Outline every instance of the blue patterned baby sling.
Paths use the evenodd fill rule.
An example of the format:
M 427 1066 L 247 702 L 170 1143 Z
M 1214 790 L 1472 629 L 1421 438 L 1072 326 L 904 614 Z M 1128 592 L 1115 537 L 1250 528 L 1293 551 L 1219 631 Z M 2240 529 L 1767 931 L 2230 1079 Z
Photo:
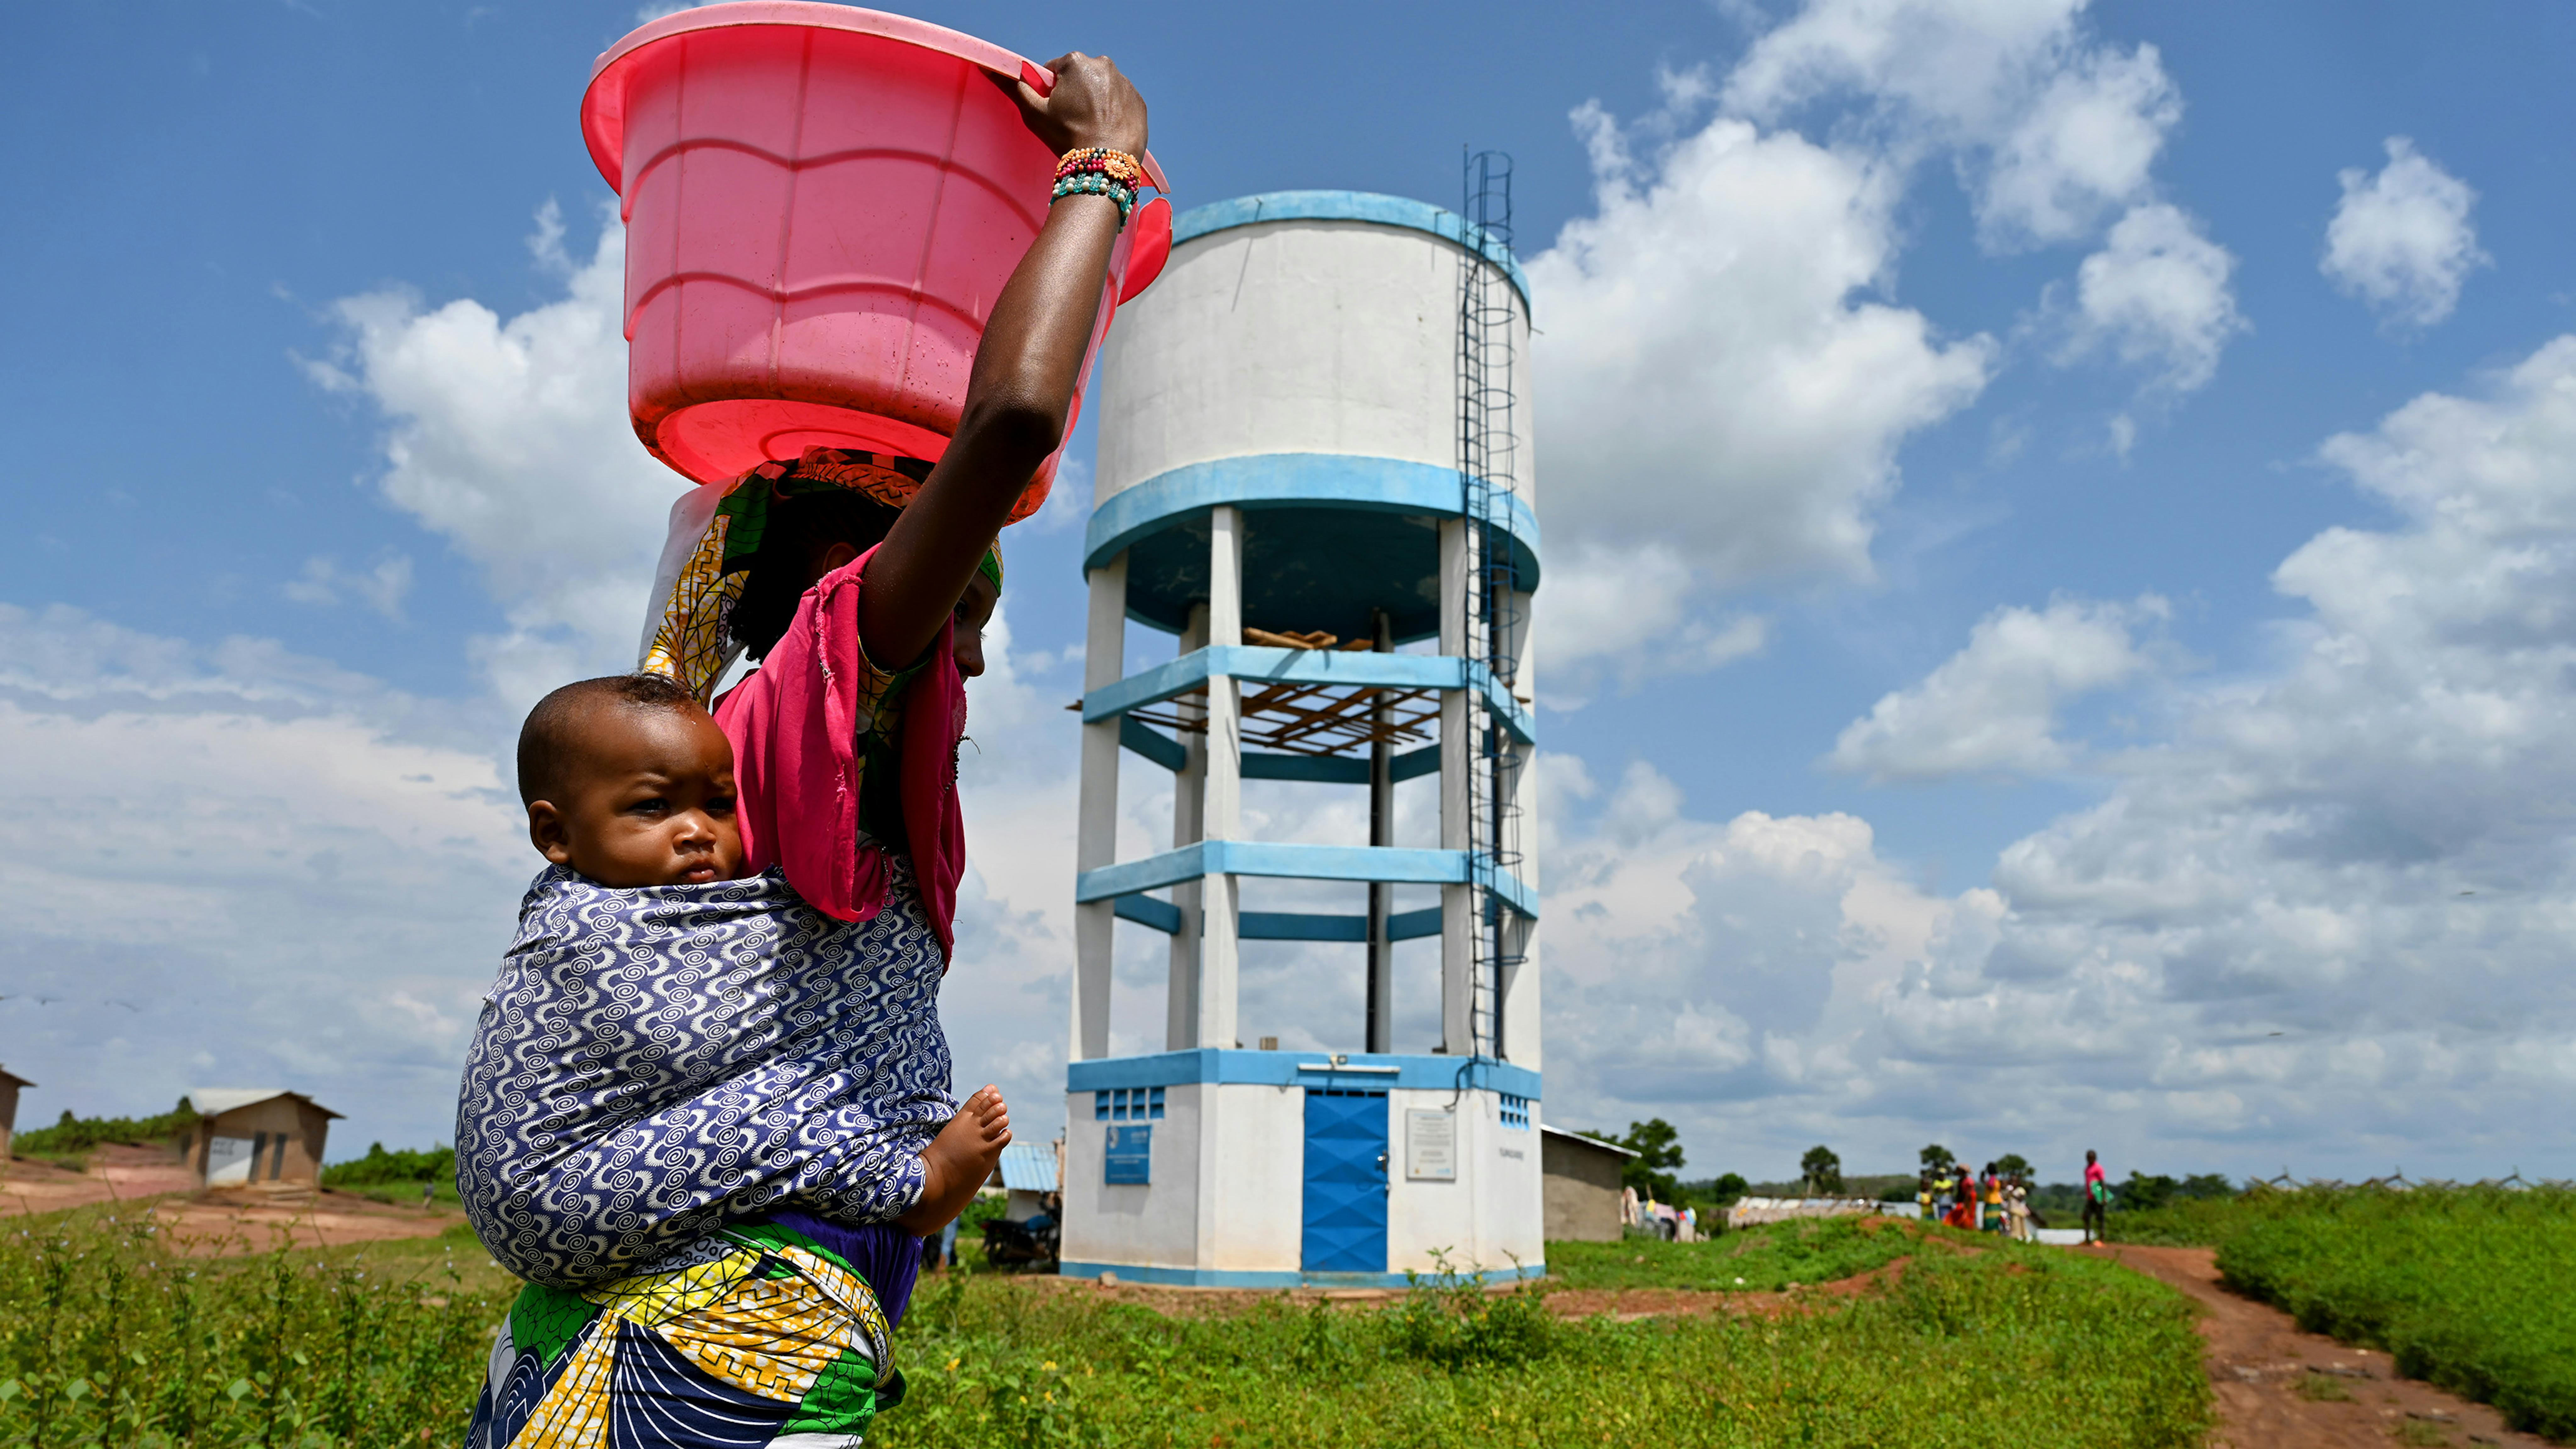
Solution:
M 840 923 L 806 906 L 775 869 L 749 879 L 634 889 L 607 888 L 560 866 L 541 872 L 522 901 L 519 930 L 483 1007 L 464 1073 L 456 1129 L 458 1188 L 475 1231 L 500 1266 L 532 1282 L 571 1289 L 624 1275 L 722 1227 L 788 1206 L 848 1226 L 891 1220 L 912 1207 L 922 1189 L 921 1151 L 957 1110 L 936 999 L 946 960 L 898 854 L 886 907 L 866 922 Z

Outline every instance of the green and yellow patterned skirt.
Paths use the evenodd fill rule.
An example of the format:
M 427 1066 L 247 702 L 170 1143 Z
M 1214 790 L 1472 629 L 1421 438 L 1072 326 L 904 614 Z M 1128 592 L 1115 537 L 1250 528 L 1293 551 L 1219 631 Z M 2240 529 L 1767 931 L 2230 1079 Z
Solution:
M 577 1292 L 531 1285 L 522 1291 L 497 1337 L 469 1435 L 468 1449 L 837 1449 L 855 1445 L 876 1413 L 901 1399 L 902 1377 L 886 1368 L 890 1328 L 873 1289 L 846 1261 L 799 1233 L 767 1223 L 730 1228 L 656 1264 L 653 1271 Z

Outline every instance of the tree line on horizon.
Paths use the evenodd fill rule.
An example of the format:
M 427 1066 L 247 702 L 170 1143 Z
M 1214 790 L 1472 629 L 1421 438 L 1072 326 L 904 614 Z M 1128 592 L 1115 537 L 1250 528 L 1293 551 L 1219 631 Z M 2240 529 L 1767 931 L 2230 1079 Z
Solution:
M 1889 1202 L 1915 1200 L 1918 1178 L 1907 1173 L 1846 1176 L 1838 1153 L 1821 1143 L 1803 1153 L 1796 1180 L 1757 1183 L 1734 1171 L 1695 1181 L 1680 1177 L 1686 1159 L 1677 1128 L 1660 1117 L 1631 1122 L 1625 1134 L 1590 1128 L 1579 1134 L 1635 1152 L 1623 1165 L 1623 1184 L 1644 1198 L 1702 1210 L 1721 1210 L 1746 1195 L 1867 1196 Z M 2231 1197 L 2243 1190 L 2223 1174 L 2203 1173 L 2180 1177 L 2131 1171 L 2125 1181 L 2114 1185 L 2112 1210 L 2151 1210 L 2179 1201 Z M 1992 1159 L 1995 1171 L 2032 1182 L 2031 1202 L 2043 1211 L 2077 1212 L 2083 1199 L 2080 1182 L 2037 1183 L 2032 1163 L 2015 1152 Z M 1936 1179 L 1956 1171 L 1961 1162 L 1949 1148 L 1933 1142 L 1918 1153 L 1921 1174 Z M 1970 1164 L 1983 1176 L 1985 1164 Z

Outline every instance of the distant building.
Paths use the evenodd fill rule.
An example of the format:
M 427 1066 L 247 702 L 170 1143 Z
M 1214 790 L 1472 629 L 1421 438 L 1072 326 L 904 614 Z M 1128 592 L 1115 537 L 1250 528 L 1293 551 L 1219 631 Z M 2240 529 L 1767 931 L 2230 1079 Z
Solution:
M 1008 1193 L 1004 1216 L 1008 1221 L 1025 1223 L 1042 1211 L 1044 1196 L 1061 1191 L 1060 1147 L 1053 1143 L 1015 1143 L 1004 1148 L 995 1175 Z
M 1639 1155 L 1632 1150 L 1541 1123 L 1541 1135 L 1545 1239 L 1553 1241 L 1616 1241 L 1622 1237 L 1620 1205 L 1624 1164 Z
M 1883 1204 L 1867 1198 L 1841 1197 L 1781 1198 L 1748 1196 L 1737 1200 L 1728 1210 L 1727 1225 L 1730 1231 L 1795 1219 L 1867 1215 L 1900 1210 L 1898 1204 Z M 1916 1204 L 1902 1204 L 1902 1215 L 1915 1216 Z
M 0 1068 L 0 1173 L 5 1173 L 10 1156 L 14 1132 L 14 1118 L 20 1089 L 37 1085 Z
M 343 1116 L 300 1094 L 279 1089 L 197 1089 L 188 1096 L 199 1117 L 189 1159 L 207 1186 L 289 1183 L 318 1186 L 329 1122 Z

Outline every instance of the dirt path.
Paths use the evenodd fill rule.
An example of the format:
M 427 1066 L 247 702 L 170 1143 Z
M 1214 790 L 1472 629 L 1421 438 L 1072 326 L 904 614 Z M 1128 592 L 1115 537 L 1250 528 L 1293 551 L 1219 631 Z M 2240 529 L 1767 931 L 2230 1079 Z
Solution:
M 73 1172 L 28 1159 L 10 1160 L 0 1181 L 0 1216 L 49 1212 L 119 1200 L 130 1200 L 196 1190 L 199 1185 L 196 1174 L 166 1151 L 111 1145 L 93 1151 L 87 1172 Z
M 325 1189 L 312 1204 L 289 1208 L 240 1201 L 219 1193 L 201 1193 L 189 1198 L 161 1199 L 152 1204 L 153 1216 L 170 1230 L 181 1251 L 191 1256 L 227 1256 L 270 1251 L 280 1246 L 302 1249 L 366 1242 L 433 1237 L 464 1221 L 462 1211 L 382 1204 L 354 1194 Z M 474 1260 L 483 1261 L 476 1246 Z
M 2387 1354 L 2347 1346 L 2298 1329 L 2288 1314 L 2223 1288 L 2210 1249 L 2108 1246 L 2070 1249 L 2122 1263 L 2192 1296 L 2205 1309 L 2197 1327 L 2207 1343 L 2206 1359 L 2220 1421 L 2212 1444 L 2230 1449 L 2386 1449 L 2391 1444 L 2479 1444 L 2545 1447 L 2547 1440 L 2509 1430 L 2494 1409 L 2466 1402 L 2427 1384 L 2397 1377 Z
M 380 1203 L 355 1193 L 323 1189 L 303 1204 L 273 1204 L 250 1192 L 200 1189 L 195 1174 L 160 1150 L 106 1146 L 92 1153 L 88 1171 L 76 1173 L 25 1159 L 11 1161 L 0 1183 L 0 1218 L 123 1202 L 150 1213 L 192 1257 L 267 1251 L 279 1245 L 306 1248 L 435 1236 L 464 1221 L 460 1210 Z

